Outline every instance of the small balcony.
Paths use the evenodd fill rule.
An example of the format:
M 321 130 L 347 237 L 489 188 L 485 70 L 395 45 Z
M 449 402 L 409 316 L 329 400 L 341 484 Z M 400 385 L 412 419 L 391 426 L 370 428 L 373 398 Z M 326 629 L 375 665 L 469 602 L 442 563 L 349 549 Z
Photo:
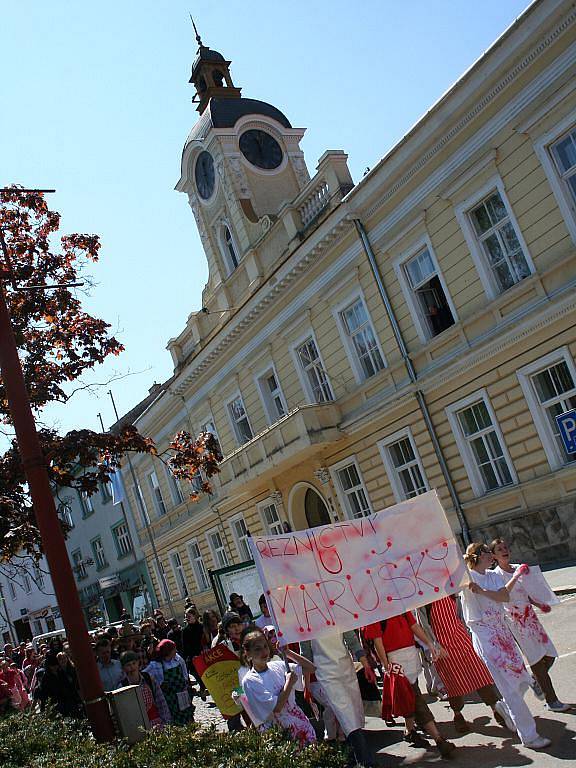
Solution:
M 320 447 L 337 441 L 344 435 L 339 428 L 341 417 L 340 407 L 335 403 L 326 403 L 300 406 L 224 458 L 220 465 L 219 479 L 222 492 L 229 493 L 241 485 L 247 489 L 251 486 L 260 485 L 270 478 L 317 453 Z

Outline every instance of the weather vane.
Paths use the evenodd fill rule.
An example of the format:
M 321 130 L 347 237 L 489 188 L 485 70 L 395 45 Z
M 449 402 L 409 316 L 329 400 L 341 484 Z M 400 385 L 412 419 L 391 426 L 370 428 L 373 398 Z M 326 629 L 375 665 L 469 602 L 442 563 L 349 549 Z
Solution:
M 193 18 L 191 12 L 190 15 L 190 19 L 191 19 L 196 38 L 196 40 L 199 46 L 203 46 L 202 41 L 197 29 Z

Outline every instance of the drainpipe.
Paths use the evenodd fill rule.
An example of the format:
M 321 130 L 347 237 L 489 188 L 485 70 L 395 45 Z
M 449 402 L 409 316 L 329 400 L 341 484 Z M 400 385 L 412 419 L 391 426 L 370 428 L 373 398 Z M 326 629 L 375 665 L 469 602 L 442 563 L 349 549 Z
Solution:
M 431 441 L 461 527 L 462 536 L 466 545 L 471 542 L 470 529 L 449 471 L 442 449 L 438 440 L 427 404 L 423 392 L 418 388 L 417 374 L 409 354 L 380 273 L 376 258 L 365 229 L 360 219 L 356 215 L 353 220 L 364 251 L 371 267 L 372 273 L 385 308 L 394 336 L 407 370 L 411 382 L 415 387 L 414 393 Z

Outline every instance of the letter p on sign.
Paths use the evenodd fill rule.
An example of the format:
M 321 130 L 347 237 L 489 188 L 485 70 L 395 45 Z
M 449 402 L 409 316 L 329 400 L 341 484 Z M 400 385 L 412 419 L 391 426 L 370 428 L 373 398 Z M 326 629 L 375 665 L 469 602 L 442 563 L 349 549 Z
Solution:
M 576 454 L 576 410 L 572 410 L 556 416 L 556 420 L 565 449 L 568 454 Z

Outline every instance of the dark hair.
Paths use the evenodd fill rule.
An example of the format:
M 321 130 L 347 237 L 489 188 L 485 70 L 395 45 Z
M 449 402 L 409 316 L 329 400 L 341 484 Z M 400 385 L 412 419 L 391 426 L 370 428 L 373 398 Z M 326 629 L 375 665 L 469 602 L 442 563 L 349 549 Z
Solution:
M 250 666 L 247 656 L 251 643 L 250 636 L 255 635 L 259 635 L 265 639 L 267 643 L 269 651 L 269 656 L 272 657 L 274 652 L 269 639 L 263 629 L 253 624 L 251 624 L 243 629 L 240 637 L 240 648 L 239 657 L 243 666 Z
M 264 594 L 262 593 L 259 598 L 258 601 L 258 602 L 260 606 L 266 604 L 266 598 Z
M 95 644 L 95 650 L 96 650 L 101 647 L 107 646 L 111 644 L 111 640 L 109 636 L 105 635 L 98 638 Z
M 506 541 L 503 539 L 498 537 L 494 539 L 493 539 L 489 547 L 492 553 L 494 553 L 494 551 L 497 545 L 502 544 L 506 544 Z
M 120 661 L 122 666 L 135 661 L 139 661 L 139 655 L 132 651 L 127 651 L 122 653 L 120 657 Z

